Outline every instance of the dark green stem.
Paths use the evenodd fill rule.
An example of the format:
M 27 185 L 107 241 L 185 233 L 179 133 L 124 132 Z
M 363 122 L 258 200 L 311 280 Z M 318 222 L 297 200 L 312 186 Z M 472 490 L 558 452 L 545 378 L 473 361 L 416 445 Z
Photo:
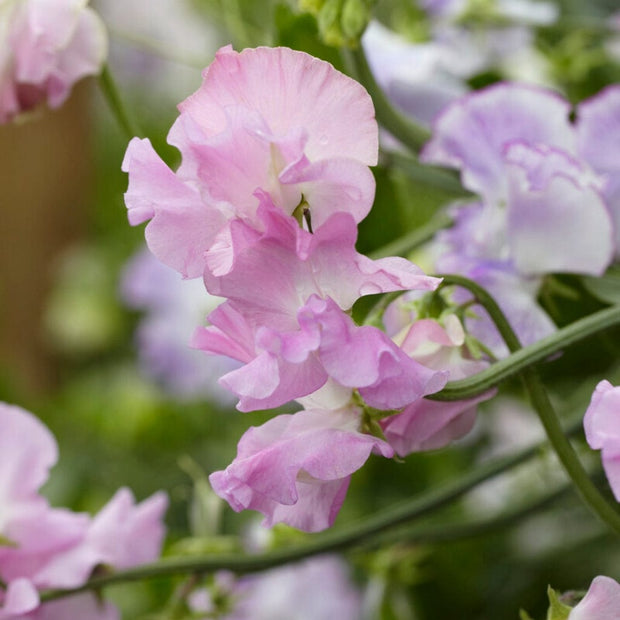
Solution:
M 568 475 L 584 501 L 591 511 L 612 529 L 615 533 L 620 534 L 620 513 L 607 502 L 592 482 L 565 434 L 536 369 L 529 367 L 523 370 L 521 374 L 528 396 L 542 423 L 550 443 Z M 461 276 L 445 275 L 441 286 L 457 285 L 468 289 L 486 310 L 500 333 L 511 353 L 518 351 L 521 347 L 519 340 L 504 314 L 490 294 L 477 284 Z
M 482 393 L 501 382 L 516 375 L 533 364 L 544 360 L 555 353 L 559 352 L 576 343 L 595 334 L 620 324 L 620 305 L 615 305 L 578 320 L 533 344 L 523 348 L 513 353 L 508 357 L 498 361 L 483 371 L 465 379 L 449 382 L 445 388 L 438 393 L 427 396 L 428 399 L 445 401 L 462 400 Z
M 371 71 L 361 45 L 350 53 L 351 59 L 355 76 L 367 90 L 374 102 L 377 122 L 414 153 L 418 153 L 431 136 L 430 131 L 416 124 L 401 112 L 394 108 L 389 100 L 377 83 Z
M 567 483 L 558 489 L 552 492 L 490 518 L 456 524 L 443 522 L 405 528 L 399 528 L 371 540 L 363 549 L 370 549 L 391 544 L 424 544 L 443 543 L 483 536 L 508 528 L 518 523 L 522 523 L 524 519 L 548 508 L 561 499 L 568 495 L 574 488 L 572 484 Z
M 114 584 L 156 577 L 197 573 L 206 573 L 218 570 L 229 570 L 239 573 L 255 572 L 328 552 L 339 551 L 355 547 L 367 542 L 372 537 L 399 525 L 410 522 L 444 506 L 457 499 L 476 486 L 529 459 L 545 448 L 546 441 L 509 456 L 486 463 L 467 473 L 458 480 L 450 482 L 441 488 L 432 490 L 344 528 L 315 535 L 309 543 L 258 555 L 248 556 L 237 554 L 194 557 L 165 558 L 160 561 L 92 579 L 80 587 L 70 590 L 53 590 L 42 594 L 42 600 L 52 600 L 84 591 L 97 589 Z
M 105 65 L 99 77 L 99 83 L 103 94 L 115 118 L 123 132 L 129 141 L 136 136 L 142 136 L 142 133 L 137 125 L 131 118 L 123 103 L 119 92 L 108 65 Z

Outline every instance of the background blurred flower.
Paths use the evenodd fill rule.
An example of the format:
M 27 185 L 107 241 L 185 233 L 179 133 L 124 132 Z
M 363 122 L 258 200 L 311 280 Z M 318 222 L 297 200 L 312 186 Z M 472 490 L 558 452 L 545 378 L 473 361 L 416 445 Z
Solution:
M 82 77 L 99 73 L 107 54 L 107 38 L 103 23 L 96 13 L 86 6 L 87 0 L 6 0 L 0 4 L 0 124 L 5 122 L 45 101 L 53 108 L 59 107 L 66 99 L 74 83 Z

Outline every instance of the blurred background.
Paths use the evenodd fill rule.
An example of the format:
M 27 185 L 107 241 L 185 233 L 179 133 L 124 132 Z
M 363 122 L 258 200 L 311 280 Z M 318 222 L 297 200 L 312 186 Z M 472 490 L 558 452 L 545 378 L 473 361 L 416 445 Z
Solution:
M 0 399 L 28 408 L 43 419 L 58 439 L 61 457 L 45 490 L 54 504 L 95 512 L 122 484 L 131 487 L 139 499 L 164 488 L 172 499 L 167 518 L 170 548 L 194 532 L 239 534 L 254 515 L 236 515 L 226 507 L 220 531 L 189 517 L 197 502 L 197 485 L 210 472 L 225 467 L 236 454 L 236 442 L 247 427 L 264 421 L 274 413 L 236 413 L 233 400 L 215 382 L 231 366 L 186 349 L 184 344 L 213 304 L 199 284 L 181 281 L 144 255 L 143 227 L 129 227 L 122 197 L 128 182 L 120 167 L 127 143 L 93 78 L 80 83 L 60 110 L 39 110 L 0 131 Z M 545 614 L 547 582 L 560 590 L 587 586 L 595 574 L 620 575 L 620 555 L 609 548 L 609 538 L 570 494 L 557 507 L 513 527 L 458 543 L 427 545 L 392 544 L 379 550 L 349 555 L 359 590 L 365 593 L 368 617 L 423 620 L 517 618 L 521 607 L 537 618 Z M 166 143 L 166 133 L 177 115 L 176 105 L 200 86 L 201 72 L 221 46 L 287 45 L 320 56 L 346 71 L 346 55 L 323 38 L 319 22 L 295 2 L 240 0 L 101 0 L 93 4 L 105 20 L 110 36 L 109 66 L 129 112 L 171 167 L 178 163 L 178 153 Z M 453 71 L 449 84 L 459 92 L 511 77 L 547 83 L 576 102 L 620 79 L 620 20 L 614 0 L 566 0 L 552 4 L 558 13 L 551 22 L 528 24 L 527 48 L 479 57 L 470 70 Z M 543 437 L 536 419 L 520 399 L 518 384 L 502 387 L 503 398 L 484 409 L 473 433 L 454 448 L 409 457 L 402 463 L 372 459 L 355 477 L 338 523 L 346 523 L 447 480 L 498 450 L 511 450 Z M 378 201 L 361 227 L 358 249 L 368 253 L 425 224 L 454 195 L 395 165 L 387 156 L 375 170 Z M 583 412 L 599 373 L 617 372 L 617 349 L 590 344 L 572 349 L 547 378 L 566 416 Z M 491 514 L 563 480 L 549 455 L 543 455 L 528 469 L 486 485 L 436 518 Z M 423 44 L 431 34 L 431 2 L 379 0 L 372 13 L 408 47 Z M 161 580 L 111 589 L 127 618 L 138 618 L 164 607 L 177 582 Z M 416 87 L 393 89 L 394 102 L 407 112 L 408 97 L 447 70 L 433 66 L 426 75 L 416 73 L 408 56 L 373 58 L 371 42 L 366 52 L 379 79 L 398 68 Z M 497 13 L 493 1 L 472 3 L 472 33 L 487 32 Z M 554 300 L 565 323 L 600 306 L 590 298 L 576 308 L 560 296 Z M 527 22 L 527 12 L 516 19 L 520 28 Z M 585 365 L 590 366 L 591 378 L 582 378 Z M 302 535 L 282 531 L 284 539 Z

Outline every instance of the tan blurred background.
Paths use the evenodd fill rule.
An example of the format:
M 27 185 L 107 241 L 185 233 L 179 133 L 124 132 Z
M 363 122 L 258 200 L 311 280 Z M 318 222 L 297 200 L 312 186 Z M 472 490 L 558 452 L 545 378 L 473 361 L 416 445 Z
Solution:
M 65 246 L 84 235 L 87 219 L 86 209 L 90 200 L 93 171 L 90 136 L 89 105 L 91 83 L 87 80 L 77 85 L 68 101 L 58 111 L 41 110 L 25 122 L 0 126 L 0 369 L 14 389 L 40 392 L 52 386 L 54 379 L 54 362 L 41 328 L 41 318 L 46 297 L 49 292 L 55 259 Z

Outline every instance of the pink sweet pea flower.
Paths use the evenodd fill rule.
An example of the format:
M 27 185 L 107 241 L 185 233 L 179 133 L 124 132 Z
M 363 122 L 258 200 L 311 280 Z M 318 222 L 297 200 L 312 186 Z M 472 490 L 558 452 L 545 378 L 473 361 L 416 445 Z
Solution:
M 478 404 L 494 395 L 495 391 L 491 390 L 474 398 L 461 401 L 443 402 L 419 399 L 412 402 L 401 413 L 387 417 L 380 421 L 386 439 L 399 455 L 404 457 L 412 452 L 437 449 L 445 446 L 468 433 L 474 424 Z M 462 326 L 456 315 L 448 315 L 443 326 L 433 319 L 424 319 L 414 322 L 406 333 L 401 346 L 403 350 L 415 360 L 427 368 L 448 373 L 450 380 L 458 380 L 479 372 L 488 366 L 488 362 L 469 358 L 464 350 L 465 334 Z
M 320 531 L 332 525 L 343 503 L 352 473 L 361 467 L 373 451 L 388 458 L 394 455 L 392 448 L 380 439 L 360 432 L 360 410 L 352 407 L 333 411 L 315 410 L 301 411 L 293 415 L 279 415 L 259 427 L 251 427 L 239 441 L 237 457 L 225 470 L 213 473 L 209 478 L 217 495 L 227 500 L 236 512 L 246 509 L 258 510 L 266 516 L 263 525 L 269 526 L 281 522 L 308 532 Z
M 0 620 L 22 617 L 39 606 L 39 596 L 37 591 L 33 584 L 26 578 L 19 578 L 8 583 L 6 590 L 0 593 Z
M 0 4 L 0 123 L 4 123 L 44 101 L 52 108 L 57 108 L 65 101 L 74 83 L 84 76 L 98 74 L 107 54 L 107 39 L 103 23 L 94 11 L 86 7 L 87 0 L 6 0 Z
M 94 520 L 85 514 L 77 514 L 65 509 L 52 508 L 37 491 L 47 478 L 49 469 L 57 460 L 57 446 L 49 430 L 34 416 L 21 408 L 0 403 L 0 580 L 8 586 L 0 598 L 0 618 L 24 618 L 39 620 L 79 617 L 88 620 L 113 620 L 119 617 L 113 606 L 102 605 L 93 597 L 87 595 L 38 606 L 38 589 L 79 587 L 89 578 L 96 566 L 103 564 L 124 568 L 155 559 L 159 554 L 164 532 L 162 517 L 167 504 L 166 496 L 159 492 L 136 506 L 130 491 L 122 488 Z
M 37 575 L 38 582 L 50 587 L 63 587 L 68 588 L 86 581 L 96 566 L 102 564 L 121 569 L 126 568 L 154 560 L 159 556 L 165 532 L 162 520 L 168 503 L 167 496 L 162 492 L 157 493 L 136 505 L 132 492 L 125 488 L 121 488 L 93 519 L 80 543 L 62 552 L 57 553 Z
M 290 215 L 304 200 L 316 230 L 335 212 L 349 212 L 358 223 L 369 212 L 374 196 L 374 178 L 367 167 L 377 162 L 378 131 L 371 99 L 361 86 L 323 61 L 287 48 L 257 48 L 235 53 L 229 45 L 218 52 L 214 61 L 205 71 L 202 87 L 179 106 L 180 115 L 169 133 L 169 141 L 181 150 L 183 161 L 176 174 L 169 170 L 157 155 L 148 141 L 135 139 L 129 145 L 122 169 L 129 173 L 129 187 L 125 196 L 131 225 L 151 219 L 145 233 L 150 249 L 159 259 L 189 277 L 197 277 L 204 272 L 204 253 L 214 245 L 219 234 L 227 238 L 226 227 L 230 220 L 240 216 L 259 229 L 256 213 L 259 203 L 257 191 L 267 194 L 276 206 Z
M 50 507 L 46 499 L 38 494 L 38 490 L 47 479 L 49 470 L 57 461 L 57 447 L 53 437 L 47 428 L 30 413 L 18 407 L 0 403 L 0 511 L 0 536 L 8 541 L 8 545 L 0 543 L 0 579 L 6 583 L 22 578 L 28 578 L 36 586 L 45 585 L 38 579 L 38 574 L 55 554 L 62 552 L 81 541 L 88 527 L 88 516 Z
M 587 593 L 577 606 L 575 606 L 568 616 L 568 620 L 620 620 L 620 584 L 611 578 L 604 576 L 597 576 L 592 582 Z
M 592 449 L 601 450 L 604 470 L 616 500 L 620 501 L 620 387 L 614 387 L 607 381 L 603 379 L 596 387 L 589 406 L 584 417 L 584 428 L 587 441 Z
M 355 251 L 356 227 L 353 218 L 347 213 L 336 213 L 313 234 L 301 229 L 294 220 L 264 202 L 257 211 L 265 231 L 262 235 L 240 220 L 231 223 L 230 247 L 235 260 L 227 261 L 223 276 L 205 272 L 205 283 L 210 293 L 228 298 L 226 302 L 209 315 L 210 327 L 197 329 L 193 343 L 195 347 L 211 353 L 228 355 L 246 364 L 221 378 L 221 383 L 240 397 L 239 410 L 275 407 L 318 390 L 330 376 L 343 386 L 366 389 L 363 395 L 373 407 L 399 407 L 434 389 L 428 384 L 437 373 L 430 373 L 411 360 L 383 333 L 373 327 L 357 327 L 345 313 L 361 295 L 405 289 L 433 290 L 440 280 L 425 275 L 415 265 L 401 258 L 389 258 L 373 261 Z M 212 270 L 218 274 L 222 252 L 218 247 L 207 253 L 207 263 L 213 259 Z

